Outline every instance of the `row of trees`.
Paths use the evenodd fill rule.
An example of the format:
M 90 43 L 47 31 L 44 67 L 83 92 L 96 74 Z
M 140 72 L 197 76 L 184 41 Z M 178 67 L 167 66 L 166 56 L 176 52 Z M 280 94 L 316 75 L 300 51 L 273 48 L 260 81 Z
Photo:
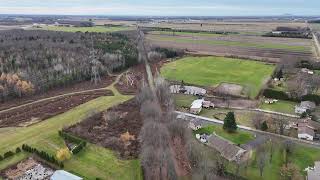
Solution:
M 75 136 L 74 136 L 62 131 L 58 131 L 59 135 L 60 136 L 64 139 L 77 145 L 76 146 L 76 147 L 71 150 L 72 154 L 76 154 L 78 153 L 86 146 L 87 142 L 84 140 Z
M 15 153 L 17 154 L 21 152 L 21 151 L 20 147 L 17 147 L 15 152 L 16 153 L 12 152 L 13 151 L 8 151 L 3 154 L 3 155 L 4 156 L 0 155 L 0 161 L 4 160 L 15 155 Z
M 33 153 L 37 155 L 41 158 L 60 167 L 61 168 L 65 167 L 64 166 L 64 164 L 56 159 L 55 156 L 51 155 L 44 151 L 40 151 L 37 149 L 30 146 L 26 144 L 23 144 L 22 146 L 22 150 L 27 151 L 25 152 Z

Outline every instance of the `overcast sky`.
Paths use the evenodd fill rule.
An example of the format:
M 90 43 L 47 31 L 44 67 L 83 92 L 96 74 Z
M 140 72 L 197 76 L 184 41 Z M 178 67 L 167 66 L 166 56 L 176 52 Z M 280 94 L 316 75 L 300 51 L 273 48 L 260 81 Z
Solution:
M 171 16 L 234 16 L 257 15 L 281 15 L 285 14 L 302 15 L 320 15 L 320 0 L 158 0 L 154 1 L 150 0 L 0 0 L 0 14 L 36 14 L 81 15 L 138 15 Z

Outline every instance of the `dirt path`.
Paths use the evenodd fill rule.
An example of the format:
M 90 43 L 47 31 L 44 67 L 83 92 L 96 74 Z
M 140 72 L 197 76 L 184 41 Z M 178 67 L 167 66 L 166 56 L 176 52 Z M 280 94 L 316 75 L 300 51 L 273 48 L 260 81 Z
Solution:
M 29 105 L 32 105 L 41 102 L 50 100 L 54 100 L 54 99 L 63 97 L 72 95 L 76 95 L 78 94 L 92 92 L 104 90 L 111 90 L 115 96 L 121 95 L 115 87 L 114 85 L 118 83 L 121 77 L 125 72 L 124 72 L 120 74 L 118 74 L 116 79 L 112 84 L 107 87 L 94 89 L 81 91 L 73 92 L 60 95 L 54 96 L 47 98 L 42 99 L 28 103 L 21 105 L 10 108 L 9 109 L 1 110 L 0 113 L 6 112 L 20 108 L 25 107 Z

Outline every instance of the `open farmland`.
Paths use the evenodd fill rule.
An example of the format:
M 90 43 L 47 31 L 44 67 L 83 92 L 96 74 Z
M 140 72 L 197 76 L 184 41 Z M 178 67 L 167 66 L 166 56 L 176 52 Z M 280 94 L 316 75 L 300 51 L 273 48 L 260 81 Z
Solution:
M 261 60 L 267 60 L 271 62 L 278 62 L 282 59 L 288 60 L 293 59 L 309 59 L 313 57 L 312 50 L 312 41 L 308 39 L 277 38 L 256 36 L 234 35 L 227 35 L 211 34 L 203 32 L 199 33 L 193 33 L 177 32 L 173 34 L 172 32 L 167 32 L 153 31 L 148 34 L 147 38 L 153 46 L 168 47 L 182 49 L 186 49 L 191 52 L 199 54 L 203 54 L 223 56 L 234 56 L 243 57 Z
M 217 87 L 219 84 L 224 82 L 229 83 L 238 84 L 242 86 L 248 91 L 248 95 L 252 98 L 256 97 L 262 87 L 267 81 L 270 77 L 274 69 L 274 66 L 265 64 L 258 62 L 227 58 L 219 57 L 188 57 L 164 65 L 161 69 L 161 74 L 166 78 L 170 80 L 180 81 L 182 80 L 188 83 L 204 86 Z
M 75 27 L 57 26 L 50 25 L 46 26 L 41 26 L 41 28 L 34 28 L 37 30 L 43 30 L 56 31 L 73 32 L 96 32 L 105 33 L 110 32 L 125 31 L 131 29 L 128 27 L 123 26 L 111 27 L 102 26 L 86 27 Z
M 216 20 L 202 20 L 197 22 L 193 21 L 179 22 L 181 21 L 169 22 L 155 23 L 151 24 L 149 23 L 139 24 L 146 27 L 154 27 L 167 28 L 187 30 L 191 30 L 212 31 L 226 31 L 239 32 L 240 34 L 253 35 L 260 35 L 271 31 L 279 26 L 292 27 L 308 27 L 308 23 L 300 22 L 271 21 L 261 22 L 263 21 L 256 22 L 244 19 L 243 20 L 239 19 L 240 20 L 229 21 L 225 21 L 221 22 Z

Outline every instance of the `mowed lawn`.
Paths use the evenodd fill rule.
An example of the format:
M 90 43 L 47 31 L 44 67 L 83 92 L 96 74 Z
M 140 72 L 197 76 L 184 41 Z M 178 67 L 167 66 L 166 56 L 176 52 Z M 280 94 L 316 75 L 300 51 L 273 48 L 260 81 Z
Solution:
M 117 96 L 106 96 L 95 99 L 77 107 L 67 112 L 31 126 L 23 128 L 11 128 L 1 129 L 0 134 L 0 155 L 10 150 L 14 151 L 16 147 L 18 147 L 25 143 L 38 148 L 40 150 L 44 150 L 51 154 L 55 154 L 57 149 L 65 147 L 64 141 L 58 135 L 58 130 L 76 123 L 82 120 L 90 113 L 104 110 L 132 98 L 131 96 L 115 95 Z M 112 151 L 106 149 L 89 143 L 85 150 L 78 154 L 71 157 L 71 159 L 65 162 L 65 169 L 88 179 L 94 179 L 97 177 L 104 179 L 122 179 L 126 180 L 137 179 L 141 179 L 141 175 L 140 164 L 138 160 L 119 160 Z M 6 160 L 0 162 L 0 170 L 18 162 L 27 157 L 27 153 L 22 153 Z
M 254 140 L 254 138 L 253 134 L 241 130 L 237 130 L 237 131 L 233 133 L 229 133 L 222 128 L 222 126 L 218 125 L 209 125 L 207 126 L 202 128 L 194 132 L 197 134 L 211 134 L 215 133 L 220 136 L 236 144 L 245 144 L 253 140 Z
M 188 57 L 172 62 L 165 64 L 161 69 L 161 73 L 166 79 L 180 81 L 185 81 L 185 82 L 197 85 L 214 87 L 218 86 L 222 82 L 238 84 L 249 90 L 249 95 L 252 99 L 257 96 L 260 90 L 270 77 L 273 72 L 275 67 L 272 65 L 268 65 L 260 62 L 220 57 L 215 57 Z
M 43 26 L 40 28 L 36 28 L 34 29 L 41 30 L 57 31 L 72 32 L 98 32 L 102 33 L 113 32 L 129 30 L 131 28 L 122 26 L 116 27 L 107 27 L 103 26 L 85 27 L 73 27 L 55 26 Z
M 272 104 L 268 104 L 264 103 L 260 105 L 260 108 L 266 110 L 274 111 L 284 113 L 291 114 L 295 114 L 295 107 L 297 104 L 296 102 L 286 101 L 279 101 L 277 102 Z

